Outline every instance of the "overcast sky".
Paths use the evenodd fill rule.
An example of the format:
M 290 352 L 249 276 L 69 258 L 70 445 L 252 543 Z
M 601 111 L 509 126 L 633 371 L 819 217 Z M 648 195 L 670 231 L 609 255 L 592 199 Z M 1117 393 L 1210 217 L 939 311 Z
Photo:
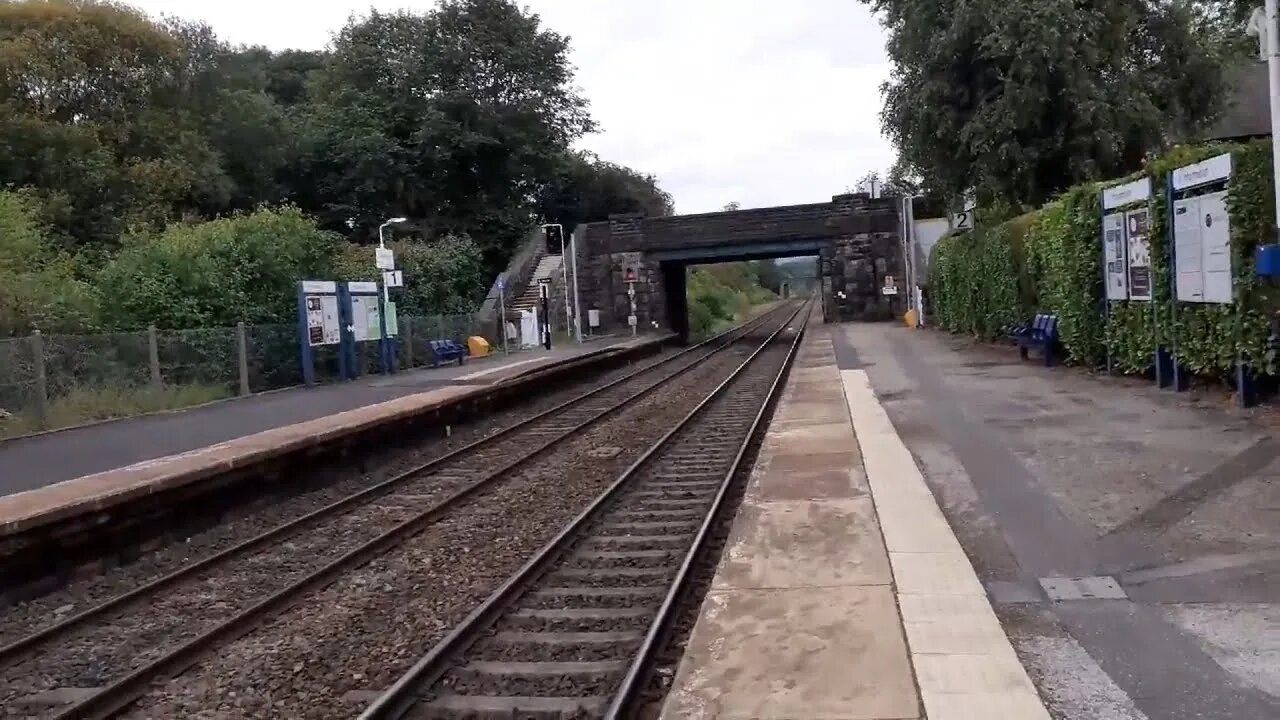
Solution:
M 605 159 L 656 174 L 681 213 L 713 211 L 734 200 L 747 207 L 826 201 L 872 170 L 886 171 L 893 163 L 893 150 L 879 131 L 880 83 L 888 76 L 883 30 L 860 2 L 844 0 L 524 0 L 546 25 L 571 37 L 577 79 L 602 130 L 581 143 Z M 322 49 L 351 14 L 367 14 L 368 9 L 427 9 L 435 3 L 427 0 L 129 0 L 147 12 L 205 20 L 226 40 L 273 48 Z

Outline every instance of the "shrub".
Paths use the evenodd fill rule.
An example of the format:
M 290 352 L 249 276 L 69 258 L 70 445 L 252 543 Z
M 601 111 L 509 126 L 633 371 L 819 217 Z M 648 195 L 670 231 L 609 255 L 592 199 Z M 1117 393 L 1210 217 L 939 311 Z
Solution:
M 939 324 L 952 331 L 992 338 L 1009 316 L 1026 319 L 1036 311 L 1055 312 L 1060 318 L 1059 331 L 1070 362 L 1091 366 L 1101 364 L 1109 348 L 1114 366 L 1125 372 L 1140 373 L 1151 368 L 1156 341 L 1168 346 L 1176 341 L 1178 360 L 1195 373 L 1213 375 L 1230 373 L 1238 354 L 1263 373 L 1275 374 L 1265 347 L 1269 315 L 1280 308 L 1280 293 L 1254 276 L 1254 250 L 1271 232 L 1274 197 L 1270 142 L 1174 148 L 1148 165 L 1155 195 L 1150 236 L 1154 278 L 1154 301 L 1115 301 L 1109 317 L 1105 311 L 1102 271 L 1099 194 L 1104 187 L 1141 177 L 1140 173 L 1111 183 L 1078 185 L 1036 212 L 975 233 L 944 238 L 935 246 L 930 265 L 930 292 Z M 1165 194 L 1168 171 L 1226 152 L 1234 156 L 1228 203 L 1237 302 L 1230 305 L 1177 303 L 1172 314 Z

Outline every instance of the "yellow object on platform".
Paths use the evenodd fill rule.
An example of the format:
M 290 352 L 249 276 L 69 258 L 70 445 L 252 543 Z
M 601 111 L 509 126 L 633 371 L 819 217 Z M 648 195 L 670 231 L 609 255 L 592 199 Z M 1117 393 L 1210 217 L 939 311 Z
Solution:
M 907 327 L 913 328 L 917 327 L 917 311 L 913 308 L 907 311 L 904 315 L 904 321 Z
M 478 336 L 472 336 L 467 339 L 468 352 L 471 358 L 486 357 L 490 352 L 490 346 L 488 342 L 485 338 Z

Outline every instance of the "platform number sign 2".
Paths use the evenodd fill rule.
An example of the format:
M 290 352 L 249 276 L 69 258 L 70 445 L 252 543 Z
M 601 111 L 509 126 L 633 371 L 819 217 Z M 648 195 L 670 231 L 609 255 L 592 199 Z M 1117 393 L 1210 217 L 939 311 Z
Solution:
M 971 208 L 952 215 L 951 224 L 953 231 L 965 231 L 972 230 L 974 226 L 974 210 Z

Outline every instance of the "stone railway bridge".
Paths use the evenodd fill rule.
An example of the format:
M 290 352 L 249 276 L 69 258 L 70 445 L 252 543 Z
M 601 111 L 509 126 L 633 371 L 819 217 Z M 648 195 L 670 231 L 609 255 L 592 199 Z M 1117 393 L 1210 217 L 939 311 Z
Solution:
M 612 216 L 609 221 L 580 226 L 577 236 L 580 298 L 583 310 L 600 310 L 602 328 L 626 326 L 630 308 L 625 273 L 634 268 L 638 325 L 645 329 L 656 323 L 687 338 L 686 266 L 708 263 L 817 255 L 822 286 L 824 319 L 828 322 L 847 320 L 888 320 L 903 314 L 906 301 L 898 199 L 873 199 L 864 193 L 833 196 L 831 202 L 654 218 L 632 215 Z M 882 295 L 886 276 L 892 276 L 901 290 L 898 295 Z

